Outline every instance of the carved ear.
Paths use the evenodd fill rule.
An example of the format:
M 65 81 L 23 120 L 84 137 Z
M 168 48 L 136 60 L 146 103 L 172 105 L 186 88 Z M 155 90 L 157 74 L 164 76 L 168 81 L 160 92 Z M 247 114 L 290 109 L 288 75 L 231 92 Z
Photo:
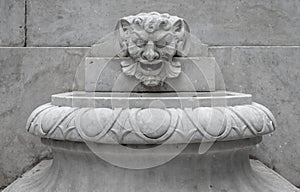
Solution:
M 183 27 L 183 23 L 181 19 L 177 20 L 173 25 L 173 30 L 176 32 L 181 32 Z
M 128 34 L 128 31 L 130 27 L 130 22 L 125 19 L 120 19 L 117 24 L 116 29 L 117 34 L 116 34 L 119 41 L 120 49 L 119 53 L 118 55 L 123 57 L 128 55 L 128 47 L 127 43 L 126 38 Z
M 189 32 L 190 32 L 190 30 L 186 22 L 187 21 L 181 20 L 183 19 L 179 19 L 173 24 L 173 28 L 174 32 L 180 33 Z
M 120 28 L 125 32 L 129 30 L 130 25 L 129 21 L 128 21 L 125 19 L 121 19 L 120 22 Z
M 190 33 L 190 29 L 186 21 L 184 20 L 183 19 L 184 27 L 185 31 L 189 33 Z
M 189 52 L 190 48 L 190 40 L 189 36 L 190 30 L 188 25 L 185 20 L 181 19 L 179 19 L 174 23 L 173 28 L 174 32 L 176 33 L 179 39 L 179 41 L 177 45 L 177 55 L 180 56 L 187 56 Z

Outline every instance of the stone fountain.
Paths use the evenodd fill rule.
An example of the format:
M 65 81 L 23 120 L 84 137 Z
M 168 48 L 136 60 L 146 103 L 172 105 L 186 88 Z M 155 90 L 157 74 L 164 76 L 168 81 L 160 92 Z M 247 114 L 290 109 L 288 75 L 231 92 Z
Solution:
M 248 94 L 230 92 L 226 92 L 222 83 L 222 78 L 214 58 L 208 56 L 208 48 L 190 34 L 190 30 L 186 21 L 179 17 L 151 12 L 121 18 L 117 24 L 115 32 L 91 47 L 91 51 L 84 60 L 85 85 L 84 90 L 52 95 L 51 103 L 40 106 L 29 117 L 26 128 L 28 132 L 42 138 L 42 142 L 52 148 L 54 158 L 52 163 L 41 171 L 24 177 L 8 187 L 5 191 L 29 192 L 52 191 L 69 191 L 76 192 L 109 191 L 142 192 L 175 191 L 186 192 L 198 191 L 221 192 L 291 192 L 297 190 L 280 177 L 271 176 L 256 167 L 251 166 L 249 159 L 249 150 L 262 140 L 261 136 L 273 132 L 277 124 L 271 112 L 262 105 L 252 102 L 252 96 Z

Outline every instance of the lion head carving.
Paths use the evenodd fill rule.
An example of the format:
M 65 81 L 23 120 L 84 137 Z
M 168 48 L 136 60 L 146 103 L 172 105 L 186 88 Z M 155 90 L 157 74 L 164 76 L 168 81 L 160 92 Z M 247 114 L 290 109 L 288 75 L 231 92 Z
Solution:
M 181 64 L 177 61 L 172 60 L 174 56 L 182 56 L 186 54 L 188 47 L 187 45 L 188 41 L 189 28 L 186 22 L 182 19 L 176 16 L 171 16 L 168 14 L 162 14 L 155 12 L 149 13 L 141 13 L 137 15 L 125 17 L 121 18 L 117 25 L 117 31 L 121 48 L 120 56 L 125 57 L 131 57 L 133 62 L 125 61 L 121 62 L 122 71 L 127 75 L 134 76 L 146 86 L 156 86 L 161 84 L 167 78 L 173 78 L 178 77 L 181 72 Z

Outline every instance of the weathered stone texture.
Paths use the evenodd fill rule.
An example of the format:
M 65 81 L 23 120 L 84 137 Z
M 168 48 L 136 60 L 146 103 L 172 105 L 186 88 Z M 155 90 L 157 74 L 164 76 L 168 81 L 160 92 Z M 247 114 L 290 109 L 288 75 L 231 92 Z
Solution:
M 49 102 L 51 94 L 68 91 L 72 89 L 74 77 L 77 66 L 86 50 L 86 48 L 39 48 L 0 48 L 0 131 L 0 186 L 6 185 L 10 182 L 18 175 L 23 172 L 26 167 L 30 166 L 40 158 L 50 152 L 40 143 L 39 138 L 29 135 L 25 129 L 26 121 L 32 111 L 39 105 Z
M 145 0 L 140 1 L 136 0 L 127 0 L 123 1 L 115 0 L 106 1 L 92 0 L 76 0 L 62 1 L 56 0 L 52 1 L 44 0 L 28 0 L 28 35 L 27 37 L 29 46 L 89 46 L 104 36 L 113 31 L 118 18 L 140 12 L 158 11 L 180 16 L 185 19 L 190 25 L 192 33 L 201 39 L 205 43 L 211 45 L 300 45 L 300 0 L 268 0 L 264 1 L 254 0 L 228 0 L 224 1 L 212 0 L 188 0 L 184 1 L 180 0 L 155 0 L 151 1 Z
M 23 46 L 25 41 L 25 0 L 1 0 L 0 3 L 0 46 Z
M 300 81 L 300 47 L 293 46 L 289 47 L 213 47 L 209 50 L 216 59 L 222 71 L 227 90 L 253 94 L 253 100 L 267 106 L 274 114 L 278 123 L 278 129 L 271 135 L 266 137 L 254 155 L 297 185 L 300 185 L 299 140 L 300 134 L 299 130 L 300 104 L 300 91 L 299 87 Z M 0 132 L 0 168 L 0 185 L 5 185 L 21 172 L 23 168 L 30 165 L 43 155 L 45 148 L 41 146 L 38 138 L 30 136 L 25 130 L 26 120 L 33 109 L 40 105 L 49 101 L 52 94 L 71 90 L 78 65 L 87 49 L 82 48 L 0 48 L 0 55 L 0 99 L 0 119 L 1 123 Z
M 255 160 L 250 160 L 250 164 L 254 172 L 258 173 L 267 178 L 274 183 L 281 188 L 290 188 L 296 192 L 297 192 L 297 189 L 295 188 L 286 180 L 280 175 L 274 171 L 265 166 L 264 164 L 259 161 Z M 22 175 L 22 178 L 17 179 L 10 187 L 10 189 L 17 186 L 25 180 L 29 180 L 29 182 L 33 178 L 44 172 L 50 167 L 53 162 L 53 160 L 44 160 L 34 167 L 34 168 Z M 165 180 L 173 178 L 171 177 L 164 177 L 162 182 L 165 184 Z M 182 176 L 182 171 L 175 171 L 178 175 Z M 154 178 L 153 175 L 154 174 L 152 170 L 151 169 L 151 174 L 150 178 Z M 110 171 L 116 167 L 109 167 L 108 171 Z M 189 182 L 195 178 L 191 178 L 193 179 L 187 180 L 186 179 L 185 183 Z M 195 187 L 190 191 L 194 190 L 199 190 L 199 188 Z M 128 182 L 125 184 L 129 185 L 134 182 Z M 82 185 L 86 185 L 86 183 L 84 183 L 80 182 L 82 188 Z M 202 182 L 197 176 L 196 179 L 199 179 L 198 182 Z M 204 177 L 203 181 L 205 178 L 203 174 L 199 177 Z M 61 183 L 61 179 L 57 182 Z M 142 186 L 141 188 L 143 189 L 146 187 Z M 122 188 L 123 190 L 125 185 L 123 185 Z M 192 174 L 190 173 L 187 175 L 189 176 Z M 116 176 L 115 175 L 113 180 L 114 181 Z M 177 192 L 178 189 L 173 190 Z M 62 179 L 66 179 L 63 176 Z M 160 182 L 156 182 L 157 185 Z M 109 164 L 105 166 L 110 166 Z M 7 188 L 4 190 L 8 190 Z M 103 185 L 106 186 L 107 184 Z M 150 190 L 153 190 L 153 186 L 152 189 Z M 75 163 L 78 164 L 78 162 Z M 161 169 L 161 167 L 158 168 Z M 225 192 L 224 189 L 223 192 Z M 117 176 L 119 175 L 118 173 Z
M 299 126 L 300 118 L 300 66 L 299 62 L 300 58 L 300 47 L 216 47 L 210 48 L 211 54 L 216 57 L 216 60 L 220 67 L 222 72 L 227 90 L 253 94 L 253 100 L 264 105 L 272 111 L 278 123 L 278 129 L 270 135 L 265 137 L 262 144 L 260 144 L 258 149 L 252 154 L 272 168 L 277 171 L 294 184 L 300 187 L 300 144 L 299 140 L 300 136 Z

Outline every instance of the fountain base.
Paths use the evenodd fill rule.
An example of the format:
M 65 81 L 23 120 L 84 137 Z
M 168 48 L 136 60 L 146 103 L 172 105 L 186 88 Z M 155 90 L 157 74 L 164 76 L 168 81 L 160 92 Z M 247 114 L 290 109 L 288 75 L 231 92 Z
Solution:
M 53 162 L 40 171 L 35 170 L 32 174 L 28 174 L 14 183 L 4 190 L 4 192 L 16 192 L 65 191 L 79 192 L 110 191 L 133 191 L 144 192 L 153 191 L 157 192 L 161 191 L 166 192 L 170 191 L 191 192 L 207 191 L 214 192 L 278 192 L 294 192 L 298 190 L 281 177 L 271 172 L 267 172 L 257 165 L 252 167 L 249 160 L 248 153 L 250 147 L 255 145 L 261 141 L 261 137 L 231 141 L 215 142 L 209 150 L 204 154 L 198 154 L 199 144 L 188 144 L 180 154 L 168 162 L 156 167 L 145 169 L 136 170 L 117 167 L 103 160 L 93 153 L 89 147 L 84 143 L 77 142 L 59 141 L 48 139 L 43 139 L 43 143 L 47 144 L 52 148 L 54 156 Z M 135 162 L 135 154 L 121 153 L 114 153 L 116 145 L 107 145 L 99 144 L 102 154 L 109 153 L 113 154 L 116 159 L 123 159 L 125 162 L 131 159 Z M 162 153 L 158 153 L 156 157 L 168 156 L 168 148 L 177 148 L 181 146 L 177 145 L 165 145 L 166 150 Z M 150 161 L 155 161 L 155 157 L 147 160 Z M 143 158 L 148 155 L 142 154 Z

